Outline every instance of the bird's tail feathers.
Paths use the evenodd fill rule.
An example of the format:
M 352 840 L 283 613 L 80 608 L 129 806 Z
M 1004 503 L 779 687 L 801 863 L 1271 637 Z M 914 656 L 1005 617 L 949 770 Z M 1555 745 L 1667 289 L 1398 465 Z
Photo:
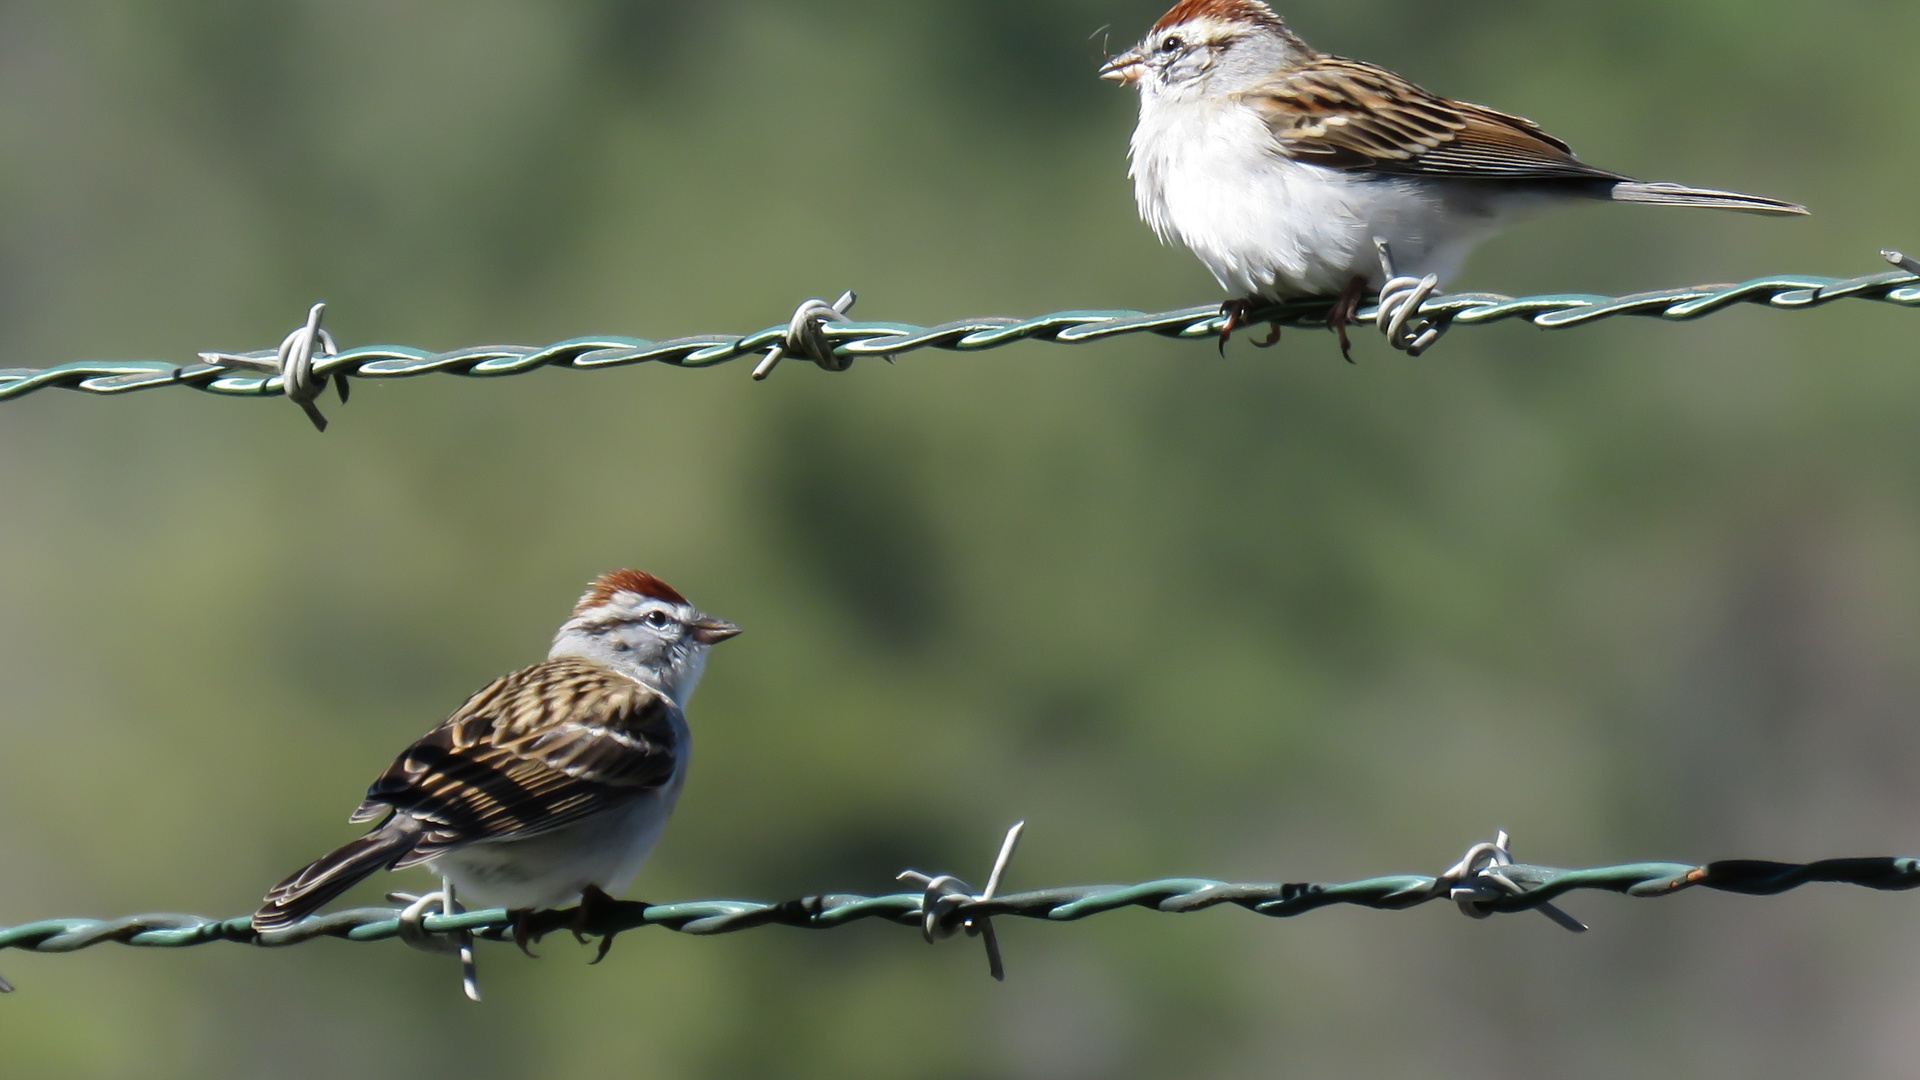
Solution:
M 262 906 L 250 919 L 254 931 L 267 932 L 291 926 L 377 871 L 388 869 L 412 852 L 424 833 L 414 819 L 398 814 L 387 823 L 306 866 L 270 890 Z
M 1624 181 L 1613 185 L 1610 197 L 1615 201 L 1659 205 L 1706 207 L 1752 213 L 1779 215 L 1804 215 L 1808 213 L 1805 207 L 1780 200 L 1734 192 L 1695 188 L 1675 183 Z

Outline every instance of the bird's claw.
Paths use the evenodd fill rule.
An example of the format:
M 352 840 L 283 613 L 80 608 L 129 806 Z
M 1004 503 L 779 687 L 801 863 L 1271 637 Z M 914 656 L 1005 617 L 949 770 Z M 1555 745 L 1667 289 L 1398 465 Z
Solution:
M 529 958 L 540 958 L 530 950 L 530 941 L 538 940 L 532 925 L 535 913 L 530 907 L 510 910 L 512 925 L 513 943 Z
M 582 891 L 581 898 L 568 927 L 580 944 L 589 944 L 589 934 L 596 934 L 599 938 L 598 950 L 590 965 L 597 965 L 608 953 L 619 930 L 609 928 L 610 917 L 620 903 L 596 885 L 589 884 Z
M 1229 300 L 1222 303 L 1221 314 L 1223 319 L 1219 332 L 1217 343 L 1219 354 L 1224 358 L 1224 352 L 1234 330 L 1241 325 L 1245 313 L 1246 301 Z
M 1355 363 L 1351 353 L 1351 345 L 1346 327 L 1357 322 L 1355 316 L 1367 294 L 1367 281 L 1366 277 L 1355 275 L 1341 293 L 1328 313 L 1327 322 L 1330 329 L 1336 333 L 1343 357 L 1350 364 Z

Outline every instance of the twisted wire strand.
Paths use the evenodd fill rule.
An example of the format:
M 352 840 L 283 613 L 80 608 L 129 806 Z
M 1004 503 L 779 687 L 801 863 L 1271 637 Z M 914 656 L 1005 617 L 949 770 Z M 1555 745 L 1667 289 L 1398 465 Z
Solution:
M 1437 900 L 1456 900 L 1480 915 L 1526 912 L 1576 890 L 1603 890 L 1638 897 L 1666 896 L 1693 887 L 1751 895 L 1774 895 L 1814 882 L 1839 883 L 1892 892 L 1920 887 L 1920 858 L 1862 857 L 1799 863 L 1735 860 L 1698 865 L 1657 861 L 1577 870 L 1511 862 L 1492 868 L 1521 887 L 1518 893 L 1481 892 L 1462 900 L 1459 881 L 1443 876 L 1397 875 L 1344 883 L 1231 883 L 1201 878 L 1171 878 L 1130 885 L 1086 885 L 1021 892 L 940 904 L 934 913 L 949 927 L 1000 914 L 1064 923 L 1131 906 L 1181 914 L 1229 904 L 1270 917 L 1290 917 L 1338 904 L 1399 911 Z M 0 929 L 0 948 L 62 954 L 111 942 L 140 947 L 177 948 L 219 941 L 279 947 L 326 937 L 357 941 L 383 940 L 401 935 L 401 907 L 361 907 L 312 916 L 289 928 L 263 935 L 253 930 L 247 916 L 218 920 L 194 915 L 155 913 L 108 920 L 77 918 L 53 919 Z M 604 907 L 582 929 L 601 936 L 651 926 L 702 936 L 776 925 L 822 930 L 869 918 L 922 928 L 928 912 L 926 892 L 881 895 L 825 894 L 772 903 L 737 900 L 709 900 L 660 905 L 624 901 Z M 494 941 L 512 940 L 513 924 L 508 910 L 495 908 L 421 919 L 427 933 L 449 935 L 465 932 Z M 575 909 L 537 914 L 533 928 L 539 934 L 571 926 Z
M 1782 310 L 1804 310 L 1846 298 L 1920 308 L 1920 272 L 1904 269 L 1845 279 L 1806 275 L 1766 276 L 1737 284 L 1712 284 L 1625 295 L 1561 294 L 1515 297 L 1489 293 L 1436 294 L 1423 300 L 1415 314 L 1442 325 L 1476 325 L 1523 318 L 1544 329 L 1561 329 L 1626 315 L 1685 321 L 1747 303 Z M 479 346 L 439 352 L 389 345 L 364 346 L 312 357 L 311 376 L 318 387 L 334 376 L 370 379 L 402 378 L 438 372 L 475 377 L 507 377 L 546 367 L 590 370 L 648 362 L 702 369 L 781 348 L 801 359 L 812 358 L 793 349 L 791 321 L 746 335 L 714 334 L 655 341 L 621 336 L 575 338 L 545 346 Z M 1214 339 L 1221 329 L 1223 315 L 1216 304 L 1153 313 L 1124 310 L 1058 312 L 1027 319 L 989 317 L 925 326 L 904 323 L 822 320 L 814 324 L 820 339 L 831 346 L 836 371 L 862 356 L 891 357 L 925 348 L 969 353 L 1029 340 L 1078 345 L 1141 332 L 1177 339 Z M 236 373 L 236 365 L 137 360 L 71 363 L 52 367 L 0 369 L 0 401 L 55 387 L 102 395 L 181 385 L 229 396 L 277 396 L 286 392 L 285 376 Z M 1251 315 L 1247 322 L 1277 322 L 1283 325 L 1324 325 L 1331 299 L 1289 302 Z M 276 365 L 276 349 L 215 355 L 265 368 Z M 1377 303 L 1357 313 L 1362 323 L 1378 320 Z

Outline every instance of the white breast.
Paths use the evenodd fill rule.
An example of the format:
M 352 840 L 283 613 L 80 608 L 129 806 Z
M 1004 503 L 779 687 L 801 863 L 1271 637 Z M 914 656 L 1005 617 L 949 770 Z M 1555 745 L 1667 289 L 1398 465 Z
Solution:
M 1500 224 L 1482 198 L 1463 186 L 1376 177 L 1297 162 L 1278 153 L 1263 119 L 1254 110 L 1231 100 L 1178 100 L 1145 95 L 1131 148 L 1131 170 L 1141 215 L 1163 240 L 1191 248 L 1233 298 L 1323 296 L 1341 292 L 1355 275 L 1382 285 L 1373 239 L 1380 236 L 1391 244 L 1399 273 L 1450 275 L 1472 246 Z

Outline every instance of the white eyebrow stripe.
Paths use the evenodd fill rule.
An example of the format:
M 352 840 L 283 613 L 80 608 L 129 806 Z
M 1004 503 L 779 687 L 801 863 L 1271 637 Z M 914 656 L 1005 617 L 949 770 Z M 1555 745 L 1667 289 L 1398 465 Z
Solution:
M 624 613 L 611 612 L 591 617 L 576 617 L 571 624 L 581 630 L 601 630 L 642 621 L 647 615 L 657 611 L 666 615 L 675 622 L 686 623 L 691 617 L 683 607 L 656 601 Z

